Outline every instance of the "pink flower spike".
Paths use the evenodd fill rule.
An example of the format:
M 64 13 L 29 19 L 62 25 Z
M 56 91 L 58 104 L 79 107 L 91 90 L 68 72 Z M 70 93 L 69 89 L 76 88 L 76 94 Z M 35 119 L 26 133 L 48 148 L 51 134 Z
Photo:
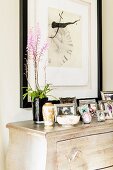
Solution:
M 42 56 L 48 48 L 48 43 L 46 43 L 42 46 L 39 56 Z
M 27 62 L 26 72 L 26 76 L 28 79 L 27 73 L 28 75 L 28 65 L 31 63 L 32 63 L 34 68 L 33 67 L 35 78 L 34 76 L 34 81 L 35 87 L 38 87 L 39 84 L 38 79 L 39 75 L 38 74 L 40 66 L 40 64 L 41 60 L 40 60 L 42 55 L 45 53 L 48 48 L 48 44 L 47 42 L 43 44 L 42 48 L 41 46 L 42 42 L 41 41 L 41 33 L 40 28 L 38 23 L 36 26 L 37 27 L 33 27 L 29 29 L 28 33 L 27 46 L 26 48 L 28 56 L 27 60 L 26 64 Z M 45 73 L 45 74 L 44 78 L 46 79 L 46 66 L 44 68 L 42 65 L 42 62 L 41 65 L 42 66 L 44 71 Z M 29 84 L 31 87 L 30 81 Z M 44 62 L 43 65 L 45 64 Z M 30 60 L 31 62 L 29 62 Z M 45 83 L 46 81 L 45 79 Z
M 41 38 L 41 33 L 40 28 L 38 23 L 36 26 L 35 34 L 37 35 L 35 35 L 37 40 L 37 46 L 40 46 Z

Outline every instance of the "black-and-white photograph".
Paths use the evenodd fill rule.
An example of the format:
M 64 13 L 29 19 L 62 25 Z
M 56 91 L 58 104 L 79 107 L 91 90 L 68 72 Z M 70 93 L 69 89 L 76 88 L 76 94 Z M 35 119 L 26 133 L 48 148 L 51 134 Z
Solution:
M 58 115 L 62 116 L 66 115 L 64 116 L 69 115 L 76 115 L 76 107 L 74 103 L 70 103 L 66 104 L 54 104 L 55 110 L 55 117 L 60 116 Z

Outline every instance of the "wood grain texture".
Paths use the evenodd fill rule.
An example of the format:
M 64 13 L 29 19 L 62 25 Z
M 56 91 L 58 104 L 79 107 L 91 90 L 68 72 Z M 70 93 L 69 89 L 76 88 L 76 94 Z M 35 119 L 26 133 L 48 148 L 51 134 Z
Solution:
M 26 132 L 15 129 L 11 129 L 10 132 L 10 136 L 9 147 L 6 160 L 6 169 L 11 170 L 32 170 L 36 169 L 45 170 L 46 162 L 46 161 L 47 143 L 44 137 L 39 135 L 33 135 L 29 133 L 24 133 Z
M 113 132 L 111 133 L 102 134 L 98 135 L 95 135 L 73 139 L 60 142 L 57 143 L 57 150 L 58 166 L 58 170 L 70 170 L 70 167 L 72 170 L 76 169 L 81 170 L 87 170 L 98 169 L 109 166 L 113 165 Z M 78 155 L 76 155 L 74 159 L 69 159 L 71 155 L 74 156 L 74 153 L 75 155 L 78 150 Z M 76 148 L 76 149 L 73 153 L 73 149 Z
M 45 128 L 43 124 L 41 125 L 34 124 L 33 121 L 28 121 L 13 123 L 9 123 L 6 128 L 9 128 L 9 145 L 6 160 L 6 170 L 93 170 L 101 168 L 112 170 L 113 168 L 113 120 L 109 120 L 105 122 L 100 122 L 100 123 L 95 120 L 90 124 L 86 125 L 81 122 L 77 125 L 72 127 L 62 127 L 57 124 L 52 128 Z

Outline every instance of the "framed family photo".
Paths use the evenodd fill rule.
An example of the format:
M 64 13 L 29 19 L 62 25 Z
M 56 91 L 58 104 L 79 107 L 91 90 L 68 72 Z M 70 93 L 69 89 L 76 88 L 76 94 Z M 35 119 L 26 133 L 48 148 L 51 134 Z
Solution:
M 104 111 L 105 117 L 105 119 L 113 119 L 113 100 L 107 100 L 109 101 L 105 100 L 107 101 L 103 100 L 100 100 L 102 101 L 98 101 L 99 105 L 99 109 L 102 111 Z
M 113 100 L 113 91 L 101 91 L 101 96 L 102 100 Z
M 54 104 L 55 112 L 55 119 L 56 121 L 56 117 L 59 116 L 63 116 L 72 115 L 76 115 L 76 107 L 74 103 L 68 103 L 64 104 Z
M 90 113 L 93 115 L 96 114 L 97 108 L 97 103 L 95 99 L 86 99 L 82 100 L 79 100 L 79 106 L 86 105 L 87 105 L 88 108 Z
M 26 53 L 27 37 L 29 27 L 34 27 L 38 23 L 40 24 L 41 32 L 43 33 L 42 37 L 43 41 L 47 36 L 49 46 L 45 59 L 47 60 L 46 75 L 46 82 L 54 86 L 53 95 L 57 97 L 57 98 L 61 96 L 65 97 L 64 94 L 67 96 L 73 96 L 74 93 L 78 99 L 83 98 L 96 98 L 100 97 L 100 92 L 102 89 L 101 77 L 102 71 L 102 33 L 102 0 L 45 0 L 20 0 L 20 107 L 31 107 L 31 101 L 27 98 L 23 100 L 23 95 L 27 89 L 21 87 L 28 87 L 28 86 L 25 74 L 25 66 L 27 57 Z M 44 84 L 44 73 L 40 70 L 39 77 L 39 83 L 42 87 Z M 32 72 L 29 71 L 32 78 Z M 29 80 L 34 82 L 33 78 Z
M 104 111 L 102 110 L 97 110 L 97 120 L 100 122 L 105 121 L 105 116 L 106 118 Z

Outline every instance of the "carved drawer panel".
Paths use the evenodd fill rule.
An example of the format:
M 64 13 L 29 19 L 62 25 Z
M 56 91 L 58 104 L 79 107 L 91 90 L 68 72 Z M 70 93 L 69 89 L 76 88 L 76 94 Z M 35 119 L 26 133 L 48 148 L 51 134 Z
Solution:
M 113 132 L 109 133 L 102 134 L 96 135 L 94 135 L 73 139 L 57 142 L 57 156 L 58 170 L 94 170 L 107 167 L 113 165 Z M 113 167 L 110 168 L 113 169 Z

